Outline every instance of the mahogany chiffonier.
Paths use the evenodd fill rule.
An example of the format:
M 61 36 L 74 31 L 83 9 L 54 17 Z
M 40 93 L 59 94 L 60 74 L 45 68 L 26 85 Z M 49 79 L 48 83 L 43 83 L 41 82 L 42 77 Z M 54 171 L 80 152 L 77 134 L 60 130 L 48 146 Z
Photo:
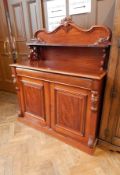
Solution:
M 30 57 L 18 63 L 11 65 L 13 78 L 16 80 L 16 85 L 19 101 L 20 111 L 19 120 L 29 125 L 54 136 L 90 154 L 94 152 L 96 141 L 97 132 L 99 125 L 100 115 L 105 78 L 108 59 L 111 33 L 108 28 L 101 26 L 95 26 L 88 30 L 84 30 L 75 25 L 69 18 L 65 18 L 61 23 L 61 25 L 51 32 L 47 32 L 44 30 L 37 31 L 35 34 L 35 39 L 26 44 L 30 47 Z

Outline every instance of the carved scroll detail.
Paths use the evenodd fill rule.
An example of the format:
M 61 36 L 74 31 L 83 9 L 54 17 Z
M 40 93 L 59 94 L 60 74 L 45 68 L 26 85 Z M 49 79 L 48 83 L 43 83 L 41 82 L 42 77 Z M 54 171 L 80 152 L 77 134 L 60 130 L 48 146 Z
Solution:
M 18 92 L 19 90 L 19 89 L 17 85 L 17 78 L 13 75 L 12 74 L 13 82 L 15 84 L 15 88 Z
M 28 57 L 31 61 L 34 60 L 39 60 L 41 57 L 39 48 L 34 46 L 30 46 L 29 49 L 30 47 L 30 55 Z
M 74 22 L 72 22 L 72 18 L 70 17 L 66 17 L 62 20 L 61 21 L 61 25 L 63 25 L 63 27 L 62 27 L 66 33 L 70 31 L 72 28 L 73 27 L 69 24 Z
M 36 60 L 37 58 L 36 47 L 32 48 L 30 48 L 30 55 L 29 56 L 30 60 Z
M 61 24 L 65 26 L 66 26 L 70 23 L 72 23 L 72 19 L 69 15 L 69 17 L 65 17 L 65 18 L 61 20 Z
M 101 45 L 108 47 L 110 43 L 111 36 L 111 32 L 107 27 L 99 26 L 93 26 L 89 29 L 87 29 L 81 28 L 74 23 L 71 18 L 72 17 L 67 17 L 63 19 L 60 24 L 57 28 L 50 32 L 46 31 L 45 29 L 39 30 L 35 33 L 34 38 L 38 40 L 36 41 L 39 41 L 39 43 L 54 44 L 56 43 L 72 44 L 74 39 L 74 44 L 83 45 L 90 45 L 94 47 L 94 44 L 96 47 L 96 45 L 100 46 Z M 70 36 L 66 35 L 69 31 L 69 35 Z M 62 30 L 66 31 L 63 33 L 62 33 L 64 31 Z M 88 38 L 90 39 L 87 39 Z
M 102 44 L 110 44 L 109 37 L 102 37 L 104 38 L 100 38 L 93 44 L 97 45 Z
M 98 110 L 98 105 L 99 99 L 99 95 L 97 91 L 92 91 L 91 94 L 92 92 L 91 97 L 91 110 L 95 112 L 99 111 Z

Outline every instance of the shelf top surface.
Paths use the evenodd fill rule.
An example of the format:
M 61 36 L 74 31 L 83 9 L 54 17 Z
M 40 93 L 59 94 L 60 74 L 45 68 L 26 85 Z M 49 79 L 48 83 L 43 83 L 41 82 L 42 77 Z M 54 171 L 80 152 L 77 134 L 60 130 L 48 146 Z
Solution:
M 40 46 L 43 47 L 41 46 L 49 47 L 53 47 L 51 46 L 56 47 L 90 47 L 95 48 L 93 47 L 97 48 L 96 47 L 104 48 L 108 48 L 111 44 L 110 42 L 107 42 L 103 44 L 93 43 L 95 44 L 76 44 L 70 43 L 72 44 L 68 43 L 67 44 L 65 43 L 52 43 L 40 42 L 36 40 L 32 40 L 26 43 L 27 46 L 34 46 L 32 47 L 36 46 Z

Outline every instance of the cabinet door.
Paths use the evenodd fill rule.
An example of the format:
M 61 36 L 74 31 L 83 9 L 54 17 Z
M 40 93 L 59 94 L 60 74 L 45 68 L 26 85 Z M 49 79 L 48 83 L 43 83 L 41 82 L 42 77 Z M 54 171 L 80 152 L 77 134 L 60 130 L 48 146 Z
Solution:
M 78 140 L 86 140 L 87 142 L 87 138 L 89 130 L 89 124 L 90 120 L 89 116 L 90 112 L 89 108 L 90 102 L 90 92 L 89 90 L 85 90 L 78 88 L 71 87 L 62 85 L 54 84 L 52 84 L 51 87 L 51 104 L 52 102 L 51 109 L 51 118 L 52 124 L 51 124 L 53 129 L 62 134 Z
M 42 125 L 45 126 L 45 125 L 49 125 L 49 118 L 50 120 L 49 113 L 49 84 L 45 82 L 32 79 L 28 78 L 23 78 L 19 81 L 21 82 L 20 91 L 21 100 L 22 104 L 21 105 L 23 113 L 22 116 L 26 117 L 32 121 Z
M 0 3 L 0 89 L 3 90 L 13 92 L 15 92 L 15 88 L 13 84 L 11 74 L 11 70 L 9 64 L 12 64 L 13 63 L 13 59 L 12 59 L 10 43 L 9 38 L 9 33 L 8 26 L 6 18 L 4 3 L 4 0 L 1 0 Z
M 39 0 L 8 0 L 8 6 L 10 18 L 12 28 L 12 32 L 15 38 L 15 42 L 13 47 L 15 47 L 17 53 L 18 58 L 17 59 L 18 62 L 18 59 L 21 59 L 27 56 L 29 51 L 27 46 L 26 45 L 26 41 L 27 41 L 34 37 L 34 33 L 38 30 L 42 28 L 42 16 L 41 1 Z

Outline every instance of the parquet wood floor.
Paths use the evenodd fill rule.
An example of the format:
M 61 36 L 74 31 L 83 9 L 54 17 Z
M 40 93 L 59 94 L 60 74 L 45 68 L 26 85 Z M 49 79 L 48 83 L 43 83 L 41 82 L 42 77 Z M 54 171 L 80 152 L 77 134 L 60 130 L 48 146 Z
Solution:
M 91 156 L 56 139 L 41 132 L 36 130 L 16 121 L 17 108 L 17 103 L 15 95 L 3 92 L 0 92 L 0 175 L 120 175 L 120 154 L 115 152 L 106 151 L 100 150 L 102 149 L 97 148 L 94 156 Z

